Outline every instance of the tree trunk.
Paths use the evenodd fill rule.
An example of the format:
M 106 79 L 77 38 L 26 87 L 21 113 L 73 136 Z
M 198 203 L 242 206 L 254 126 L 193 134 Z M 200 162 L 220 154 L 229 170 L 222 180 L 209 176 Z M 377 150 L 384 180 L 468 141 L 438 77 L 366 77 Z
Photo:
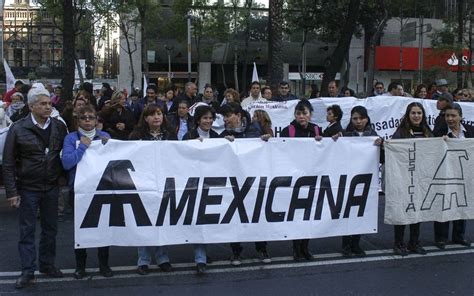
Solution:
M 321 87 L 321 93 L 323 97 L 328 95 L 328 85 L 330 81 L 334 80 L 337 73 L 339 71 L 350 46 L 352 37 L 356 26 L 356 23 L 359 17 L 360 5 L 361 0 L 351 0 L 349 4 L 348 9 L 347 18 L 341 33 L 341 36 L 336 47 L 329 60 L 329 65 L 326 67 Z
M 75 66 L 77 69 L 81 85 L 83 82 L 84 84 L 84 73 L 82 73 L 82 71 L 80 63 L 78 58 L 76 54 L 74 58 L 75 62 Z
M 74 12 L 75 12 L 72 0 L 62 0 L 62 6 L 64 15 L 63 20 L 63 57 L 64 61 L 63 68 L 63 77 L 61 82 L 62 86 L 62 96 L 67 100 L 73 100 L 73 89 L 75 77 L 75 50 L 74 17 Z
M 458 0 L 457 3 L 458 12 L 457 18 L 458 16 L 458 30 L 457 43 L 458 41 L 457 48 L 458 48 L 457 55 L 458 60 L 457 77 L 457 88 L 461 89 L 463 86 L 463 45 L 464 17 L 463 13 L 464 7 L 464 0 Z
M 243 55 L 242 76 L 241 84 L 241 88 L 242 90 L 246 90 L 247 89 L 249 85 L 249 81 L 247 81 L 248 58 L 249 41 L 250 37 L 251 13 L 252 5 L 252 1 L 250 0 L 245 0 L 248 11 L 247 12 L 246 24 L 245 37 L 245 45 Z
M 473 50 L 474 50 L 473 46 L 473 42 L 472 38 L 473 34 L 473 24 L 474 20 L 473 13 L 473 1 L 471 1 L 469 5 L 469 9 L 470 13 L 469 12 L 470 18 L 469 25 L 469 51 L 467 75 L 467 88 L 472 88 L 473 86 L 472 81 L 473 77 L 472 75 L 473 55 Z
M 240 94 L 239 84 L 238 77 L 238 60 L 237 47 L 235 44 L 234 49 L 234 79 L 235 87 L 236 91 Z
M 147 75 L 148 76 L 149 69 L 148 65 L 147 52 L 147 40 L 146 19 L 147 15 L 146 12 L 146 8 L 147 10 L 146 4 L 142 4 L 144 6 L 139 8 L 140 21 L 141 43 L 141 49 L 142 67 L 143 73 Z
M 268 83 L 274 93 L 277 93 L 279 82 L 283 80 L 283 56 L 282 47 L 283 43 L 282 39 L 283 35 L 282 29 L 283 19 L 283 0 L 269 0 L 269 4 L 268 45 Z
M 130 83 L 131 89 L 132 92 L 135 86 L 135 75 L 134 68 L 133 53 L 134 53 L 136 49 L 136 45 L 135 48 L 135 50 L 132 50 L 131 47 L 130 42 L 129 35 L 128 33 L 125 35 L 127 47 L 127 52 L 129 60 L 130 65 L 131 77 L 131 85 Z
M 384 16 L 382 20 L 378 25 L 376 31 L 370 40 L 369 47 L 368 59 L 367 74 L 367 78 L 364 91 L 367 92 L 367 96 L 372 96 L 372 93 L 369 94 L 369 90 L 368 83 L 372 84 L 374 79 L 375 63 L 375 51 L 377 42 L 379 38 L 385 27 L 388 20 L 388 13 L 387 9 L 383 0 L 380 0 L 379 3 L 380 8 L 384 10 Z

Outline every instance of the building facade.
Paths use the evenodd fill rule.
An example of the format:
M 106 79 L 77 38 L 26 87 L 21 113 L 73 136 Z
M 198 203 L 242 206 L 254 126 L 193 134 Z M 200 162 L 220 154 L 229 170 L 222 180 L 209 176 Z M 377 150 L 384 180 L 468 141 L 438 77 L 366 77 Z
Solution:
M 37 5 L 31 4 L 29 0 L 17 0 L 12 4 L 3 8 L 3 55 L 12 70 L 14 76 L 18 78 L 39 79 L 45 78 L 54 79 L 61 79 L 63 71 L 63 39 L 62 32 L 55 26 L 52 16 L 43 8 Z M 79 59 L 86 59 L 87 69 L 92 69 L 94 60 L 93 49 L 91 42 L 92 37 L 81 37 L 85 38 L 89 40 L 81 40 L 78 44 L 76 53 Z M 89 71 L 89 77 L 93 71 Z

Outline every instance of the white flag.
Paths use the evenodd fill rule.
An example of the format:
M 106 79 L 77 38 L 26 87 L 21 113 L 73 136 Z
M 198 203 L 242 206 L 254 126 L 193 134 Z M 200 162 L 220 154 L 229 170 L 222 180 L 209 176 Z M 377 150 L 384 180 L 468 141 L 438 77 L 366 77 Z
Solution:
M 6 60 L 4 58 L 4 67 L 6 75 L 6 78 L 7 90 L 10 90 L 14 88 L 15 82 L 15 78 Z
M 257 71 L 256 63 L 254 61 L 253 66 L 254 64 L 253 69 L 252 79 L 251 83 L 255 81 L 259 82 L 259 79 Z
M 144 73 L 143 76 L 143 97 L 147 96 L 146 95 L 146 91 L 148 86 L 147 83 L 146 75 Z

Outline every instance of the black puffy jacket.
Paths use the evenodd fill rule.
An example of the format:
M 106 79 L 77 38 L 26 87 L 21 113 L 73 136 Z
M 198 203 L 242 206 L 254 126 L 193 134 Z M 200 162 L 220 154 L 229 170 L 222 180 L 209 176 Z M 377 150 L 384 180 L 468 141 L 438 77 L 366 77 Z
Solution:
M 6 139 L 3 155 L 3 172 L 5 189 L 7 198 L 18 196 L 21 189 L 32 191 L 48 191 L 58 185 L 58 180 L 63 171 L 61 163 L 60 154 L 67 131 L 66 126 L 60 121 L 51 117 L 49 145 L 47 148 L 41 137 L 40 133 L 34 125 L 30 114 L 28 116 L 16 122 L 11 126 Z

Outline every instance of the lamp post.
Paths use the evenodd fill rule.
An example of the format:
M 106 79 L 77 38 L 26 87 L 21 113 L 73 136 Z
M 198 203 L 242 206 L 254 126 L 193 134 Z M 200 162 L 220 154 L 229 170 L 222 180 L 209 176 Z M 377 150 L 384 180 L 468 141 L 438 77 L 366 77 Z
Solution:
M 167 52 L 168 58 L 168 81 L 170 84 L 171 80 L 171 56 L 170 54 L 174 47 L 171 46 L 171 47 L 167 45 L 165 45 L 165 48 Z
M 192 81 L 191 80 L 191 28 L 192 30 L 191 22 L 192 16 L 188 14 L 186 17 L 187 19 L 187 38 L 188 56 L 188 82 Z
M 357 59 L 356 68 L 356 93 L 359 93 L 359 67 L 360 61 L 362 57 L 360 54 L 356 59 Z

